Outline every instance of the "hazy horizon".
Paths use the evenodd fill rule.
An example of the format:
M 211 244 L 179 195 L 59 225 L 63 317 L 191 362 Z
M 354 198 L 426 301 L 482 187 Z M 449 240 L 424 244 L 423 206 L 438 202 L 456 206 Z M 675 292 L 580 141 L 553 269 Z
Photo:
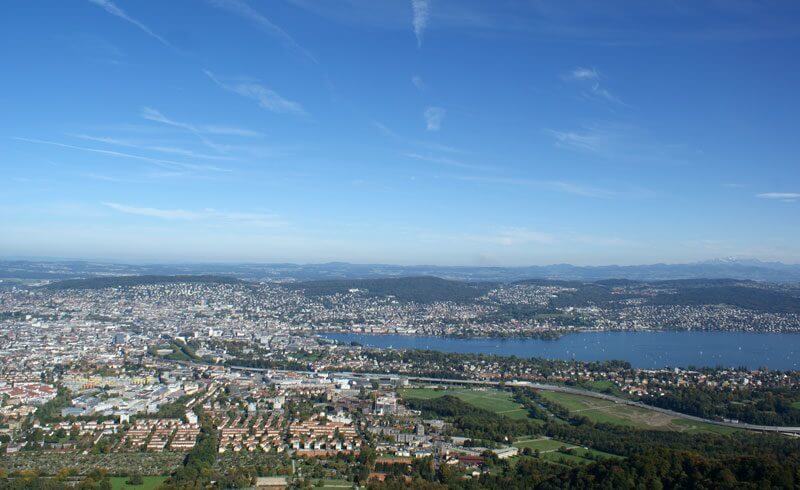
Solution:
M 335 264 L 343 264 L 355 266 L 381 266 L 410 268 L 419 267 L 468 268 L 523 268 L 567 266 L 580 267 L 643 267 L 664 265 L 669 266 L 715 264 L 725 264 L 740 265 L 761 264 L 765 265 L 776 264 L 787 266 L 800 266 L 800 262 L 794 262 L 772 261 L 749 257 L 720 257 L 704 260 L 689 262 L 664 262 L 634 263 L 626 264 L 620 263 L 582 264 L 566 262 L 536 263 L 504 265 L 496 264 L 448 264 L 426 263 L 372 262 L 355 262 L 339 260 L 301 262 L 297 261 L 266 260 L 250 261 L 242 260 L 208 261 L 198 260 L 194 261 L 184 260 L 131 260 L 108 258 L 40 256 L 9 255 L 0 257 L 0 261 L 43 262 L 78 262 L 129 265 L 266 265 L 279 265 L 283 264 L 301 266 L 311 266 Z

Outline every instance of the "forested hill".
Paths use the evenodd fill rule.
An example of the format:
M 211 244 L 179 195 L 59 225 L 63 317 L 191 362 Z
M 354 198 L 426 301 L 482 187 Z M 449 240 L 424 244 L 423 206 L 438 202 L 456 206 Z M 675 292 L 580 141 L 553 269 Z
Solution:
M 746 309 L 756 310 L 777 313 L 800 313 L 800 298 L 782 291 L 742 285 L 685 287 L 677 289 L 675 293 L 659 294 L 652 298 L 651 303 L 659 305 L 696 305 L 725 304 Z
M 231 277 L 226 276 L 206 275 L 139 275 L 135 276 L 118 276 L 96 277 L 81 279 L 74 279 L 55 282 L 43 287 L 50 289 L 98 289 L 114 287 L 123 287 L 148 285 L 186 283 L 203 284 L 233 284 L 244 283 L 244 281 Z
M 454 281 L 428 276 L 421 277 L 409 277 L 374 279 L 346 280 L 332 280 L 310 281 L 285 285 L 289 288 L 301 290 L 308 296 L 321 296 L 347 292 L 356 288 L 371 297 L 379 297 L 392 296 L 399 301 L 425 303 L 440 301 L 468 302 L 475 299 L 488 290 L 494 284 L 486 283 L 475 284 L 459 281 Z

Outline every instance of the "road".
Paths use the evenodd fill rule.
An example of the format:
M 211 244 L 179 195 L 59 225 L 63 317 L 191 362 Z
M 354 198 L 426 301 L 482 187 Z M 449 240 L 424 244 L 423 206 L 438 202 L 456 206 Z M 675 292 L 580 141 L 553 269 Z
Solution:
M 390 373 L 360 373 L 344 372 L 325 372 L 331 377 L 339 378 L 396 379 L 406 379 L 410 382 L 418 382 L 438 384 L 455 384 L 462 385 L 527 387 L 538 390 L 560 392 L 591 397 L 662 413 L 673 417 L 720 426 L 765 432 L 793 434 L 800 434 L 800 427 L 770 426 L 712 420 L 681 413 L 610 395 L 587 390 L 563 386 L 520 381 L 511 381 L 507 382 L 455 379 L 421 377 Z M 239 366 L 229 366 L 230 369 L 256 372 L 293 373 L 315 375 L 320 373 L 305 371 L 297 371 Z

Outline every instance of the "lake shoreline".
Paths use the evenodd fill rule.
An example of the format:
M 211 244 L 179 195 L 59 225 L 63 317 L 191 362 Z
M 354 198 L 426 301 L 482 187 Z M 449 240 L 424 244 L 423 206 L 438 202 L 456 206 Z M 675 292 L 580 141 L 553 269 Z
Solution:
M 626 361 L 636 368 L 692 367 L 746 367 L 750 369 L 768 368 L 778 370 L 800 370 L 800 336 L 793 333 L 728 332 L 687 330 L 648 331 L 588 331 L 571 333 L 555 339 L 478 337 L 463 338 L 439 336 L 423 336 L 383 333 L 318 333 L 321 337 L 348 343 L 355 342 L 366 347 L 438 351 L 461 353 L 478 353 L 529 358 L 533 357 L 564 360 L 601 361 L 615 360 Z
M 583 328 L 567 331 L 556 331 L 536 332 L 529 334 L 524 333 L 513 335 L 492 335 L 428 334 L 421 335 L 413 333 L 393 332 L 349 332 L 338 330 L 315 330 L 314 334 L 324 337 L 330 335 L 400 336 L 418 338 L 436 338 L 469 340 L 473 339 L 480 340 L 521 340 L 526 339 L 549 340 L 557 340 L 567 336 L 579 334 L 610 333 L 708 333 L 723 334 L 738 333 L 760 335 L 780 334 L 785 335 L 797 335 L 800 340 L 800 331 L 785 331 L 767 332 L 743 330 L 665 329 L 650 329 L 602 330 Z

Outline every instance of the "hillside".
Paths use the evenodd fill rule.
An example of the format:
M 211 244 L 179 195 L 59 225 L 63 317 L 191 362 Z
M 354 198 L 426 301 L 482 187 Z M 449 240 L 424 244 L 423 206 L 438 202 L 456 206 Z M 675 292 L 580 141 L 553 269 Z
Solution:
M 408 302 L 427 303 L 441 301 L 467 302 L 473 300 L 485 292 L 489 284 L 484 282 L 479 285 L 458 281 L 453 281 L 434 277 L 424 276 L 422 277 L 409 277 L 374 279 L 309 281 L 286 285 L 290 289 L 302 290 L 307 296 L 321 296 L 347 292 L 353 289 L 357 289 L 372 297 L 394 296 L 398 301 Z
M 550 302 L 550 306 L 555 308 L 592 306 L 610 307 L 622 300 L 632 298 L 646 298 L 648 304 L 690 306 L 724 304 L 740 308 L 773 313 L 800 313 L 800 290 L 778 285 L 733 279 L 706 279 L 700 278 L 658 281 L 638 281 L 626 279 L 613 279 L 591 282 L 533 279 L 512 283 L 517 284 L 548 286 L 559 286 L 575 290 L 561 293 Z
M 120 276 L 94 277 L 83 279 L 74 279 L 55 282 L 43 287 L 50 289 L 98 289 L 116 287 L 125 287 L 147 285 L 184 283 L 211 284 L 235 284 L 244 282 L 235 278 L 224 276 L 202 275 L 175 275 L 171 276 L 151 275 L 141 275 L 139 276 Z
M 800 298 L 778 290 L 744 286 L 716 286 L 684 287 L 679 289 L 673 294 L 666 293 L 657 295 L 649 302 L 659 305 L 702 305 L 725 304 L 741 308 L 774 313 L 800 313 Z

